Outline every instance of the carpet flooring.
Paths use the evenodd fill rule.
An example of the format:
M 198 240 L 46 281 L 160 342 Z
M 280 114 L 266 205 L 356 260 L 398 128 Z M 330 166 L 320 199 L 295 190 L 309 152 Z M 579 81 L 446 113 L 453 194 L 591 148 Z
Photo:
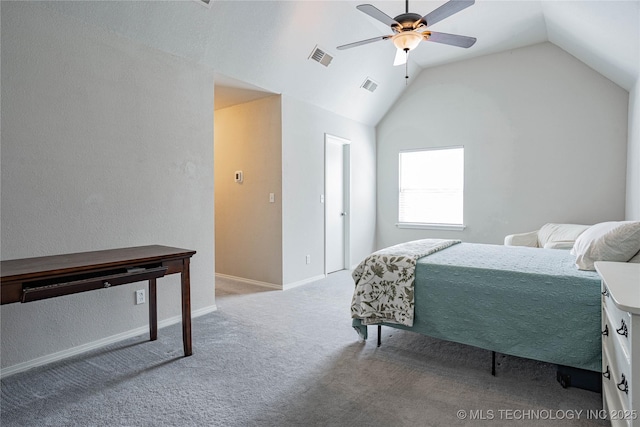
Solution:
M 374 328 L 370 328 L 371 339 L 361 343 L 350 325 L 349 306 L 353 285 L 349 272 L 343 270 L 319 281 L 282 292 L 255 287 L 219 279 L 215 282 L 218 311 L 193 319 L 194 356 L 183 358 L 180 325 L 162 328 L 155 343 L 141 336 L 2 379 L 0 420 L 3 427 L 22 426 L 387 426 L 511 426 L 515 425 L 590 426 L 609 425 L 600 418 L 601 394 L 575 388 L 564 389 L 555 381 L 555 365 L 498 354 L 496 376 L 490 376 L 491 352 L 384 327 L 382 347 L 376 348 Z

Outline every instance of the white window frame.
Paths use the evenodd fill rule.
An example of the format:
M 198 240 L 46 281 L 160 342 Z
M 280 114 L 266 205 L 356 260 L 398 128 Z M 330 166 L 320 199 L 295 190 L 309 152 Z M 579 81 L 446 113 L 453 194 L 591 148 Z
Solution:
M 417 149 L 401 150 L 398 155 L 398 190 L 397 197 L 398 207 L 397 211 L 398 217 L 397 228 L 408 229 L 446 230 L 461 231 L 465 229 L 464 220 L 464 182 L 463 185 L 463 221 L 461 224 L 439 223 L 406 222 L 400 222 L 400 200 L 401 178 L 402 174 L 401 165 L 401 155 L 405 153 L 410 153 L 428 151 L 459 149 L 463 149 L 463 175 L 464 173 L 464 146 L 448 146 L 444 147 L 434 147 Z

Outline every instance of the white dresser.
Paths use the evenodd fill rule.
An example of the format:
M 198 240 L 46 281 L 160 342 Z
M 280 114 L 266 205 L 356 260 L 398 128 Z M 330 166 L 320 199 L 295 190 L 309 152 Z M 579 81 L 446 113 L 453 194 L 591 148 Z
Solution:
M 640 421 L 640 263 L 596 262 L 595 266 L 602 279 L 602 324 L 603 408 L 609 416 L 612 426 L 640 427 Z

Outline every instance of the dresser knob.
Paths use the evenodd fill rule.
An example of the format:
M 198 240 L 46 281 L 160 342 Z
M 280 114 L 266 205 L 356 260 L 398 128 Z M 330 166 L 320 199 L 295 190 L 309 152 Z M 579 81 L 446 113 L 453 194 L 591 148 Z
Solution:
M 628 394 L 628 384 L 624 374 L 622 374 L 622 378 L 621 382 L 617 384 L 617 388 L 621 391 L 626 392 L 624 393 Z
M 106 280 L 103 284 L 104 288 L 107 288 L 111 286 L 111 284 L 107 281 Z
M 627 326 L 623 318 L 621 321 L 621 326 L 618 330 L 617 328 L 616 331 L 617 333 L 626 337 L 628 337 L 628 333 Z
M 607 367 L 606 371 L 602 373 L 603 377 L 607 379 L 610 379 L 610 372 L 608 364 Z

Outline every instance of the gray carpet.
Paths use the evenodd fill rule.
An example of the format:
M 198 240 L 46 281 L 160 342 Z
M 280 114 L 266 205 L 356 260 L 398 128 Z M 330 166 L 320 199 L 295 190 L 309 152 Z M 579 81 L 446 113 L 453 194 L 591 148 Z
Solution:
M 555 380 L 555 366 L 498 354 L 497 376 L 490 375 L 491 354 L 487 351 L 432 339 L 413 333 L 383 327 L 383 346 L 376 348 L 374 327 L 369 329 L 373 338 L 362 344 L 350 326 L 349 305 L 353 284 L 348 272 L 338 272 L 328 278 L 284 292 L 267 290 L 222 280 L 217 280 L 217 311 L 193 320 L 194 356 L 183 358 L 179 324 L 159 330 L 158 342 L 149 342 L 142 336 L 2 379 L 1 426 L 383 426 L 542 425 L 565 426 L 608 425 L 585 412 L 601 409 L 601 394 L 574 388 L 562 389 Z M 466 418 L 458 417 L 458 411 L 465 411 Z

